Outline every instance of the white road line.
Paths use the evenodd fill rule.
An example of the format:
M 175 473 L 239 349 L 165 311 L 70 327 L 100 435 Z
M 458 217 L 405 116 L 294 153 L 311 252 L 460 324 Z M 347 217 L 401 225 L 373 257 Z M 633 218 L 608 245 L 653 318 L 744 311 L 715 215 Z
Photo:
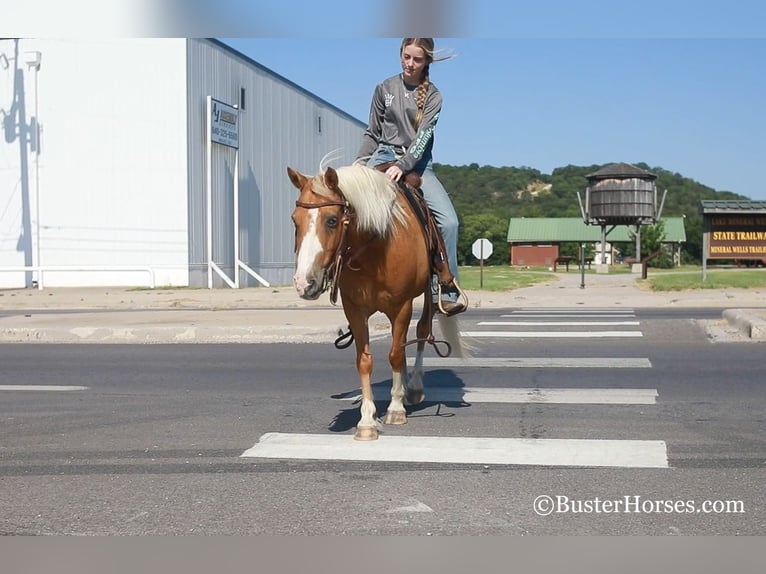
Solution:
M 435 357 L 424 357 L 423 362 L 423 367 L 471 367 L 494 368 L 639 368 L 652 368 L 650 360 L 646 358 L 576 357 L 569 358 L 549 357 L 525 357 L 517 358 L 495 357 L 473 357 L 469 358 L 447 357 L 443 358 Z M 414 366 L 415 358 L 410 356 L 407 361 L 408 366 Z
M 44 391 L 48 392 L 73 391 L 81 391 L 86 390 L 90 387 L 82 386 L 68 386 L 38 385 L 0 385 L 0 391 Z
M 543 308 L 537 307 L 525 307 L 516 309 L 512 312 L 523 313 L 531 313 L 544 311 L 547 312 L 575 312 L 590 313 L 594 312 L 617 313 L 621 313 L 628 312 L 632 313 L 636 310 L 632 308 L 598 307 L 547 307 Z
M 636 326 L 640 325 L 640 321 L 484 321 L 476 324 L 480 326 Z
M 426 387 L 425 392 L 426 400 L 438 402 L 497 403 L 538 403 L 561 404 L 655 404 L 658 393 L 656 389 L 575 388 L 498 388 L 476 387 Z M 390 389 L 375 385 L 373 393 L 375 399 L 384 400 L 390 398 Z M 340 400 L 355 401 L 361 396 L 356 390 L 355 393 L 344 396 Z
M 386 513 L 418 513 L 422 512 L 427 513 L 432 513 L 433 509 L 428 506 L 420 501 L 414 499 L 413 504 L 406 506 L 397 507 L 387 510 L 386 509 Z
M 634 318 L 636 314 L 583 314 L 579 313 L 559 314 L 542 313 L 534 314 L 523 313 L 521 314 L 513 313 L 511 314 L 503 314 L 499 317 L 506 318 L 515 318 L 519 317 L 530 318 L 581 318 L 579 319 L 588 318 Z
M 421 462 L 439 463 L 606 467 L 668 468 L 667 449 L 664 441 L 648 440 L 552 439 L 466 437 L 402 436 L 381 435 L 377 441 L 355 441 L 351 435 L 267 433 L 251 448 L 244 452 L 241 457 L 288 459 Z
M 574 338 L 629 338 L 633 337 L 637 338 L 643 336 L 642 332 L 638 331 L 515 331 L 464 331 L 460 335 L 478 338 Z

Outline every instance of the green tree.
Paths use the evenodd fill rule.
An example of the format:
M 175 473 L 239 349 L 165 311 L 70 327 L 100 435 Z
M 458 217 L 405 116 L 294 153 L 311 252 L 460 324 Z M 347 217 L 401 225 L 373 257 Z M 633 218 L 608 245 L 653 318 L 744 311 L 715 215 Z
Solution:
M 647 263 L 650 267 L 661 268 L 669 268 L 673 267 L 673 262 L 671 257 L 664 248 L 663 242 L 665 238 L 665 226 L 664 221 L 660 220 L 653 225 L 645 226 L 641 226 L 641 258 L 646 257 L 658 251 L 661 253 Z
M 493 249 L 492 255 L 484 261 L 487 265 L 502 265 L 508 263 L 509 249 L 507 239 L 508 223 L 506 219 L 490 214 L 467 215 L 462 219 L 458 247 L 458 260 L 460 265 L 480 265 L 479 261 L 472 253 L 472 245 L 477 239 L 486 238 L 492 243 Z

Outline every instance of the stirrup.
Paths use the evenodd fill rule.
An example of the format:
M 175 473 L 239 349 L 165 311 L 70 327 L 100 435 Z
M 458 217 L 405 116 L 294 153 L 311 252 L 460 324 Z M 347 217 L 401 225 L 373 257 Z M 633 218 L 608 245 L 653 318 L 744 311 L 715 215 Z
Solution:
M 437 281 L 437 308 L 439 312 L 449 317 L 459 314 L 467 310 L 469 305 L 468 297 L 460 287 L 457 279 L 453 278 L 452 283 L 458 294 L 457 301 L 445 303 L 442 298 L 442 283 Z

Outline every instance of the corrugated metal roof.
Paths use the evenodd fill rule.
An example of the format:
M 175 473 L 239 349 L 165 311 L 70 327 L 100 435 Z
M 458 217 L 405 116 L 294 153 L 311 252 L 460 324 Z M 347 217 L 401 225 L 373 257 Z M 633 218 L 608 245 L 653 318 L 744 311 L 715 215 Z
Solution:
M 750 213 L 758 211 L 766 212 L 766 201 L 730 200 L 700 200 L 701 213 Z
M 585 176 L 589 179 L 601 179 L 627 177 L 634 177 L 652 179 L 656 179 L 657 175 L 627 163 L 612 163 L 594 172 Z
M 511 218 L 509 224 L 507 238 L 508 243 L 532 243 L 595 242 L 601 240 L 601 227 L 597 225 L 586 225 L 581 218 Z M 686 242 L 686 237 L 683 217 L 669 217 L 661 219 L 665 226 L 665 242 Z M 631 232 L 634 226 L 619 225 L 609 232 L 611 226 L 607 226 L 608 233 L 607 238 L 609 242 L 631 242 L 635 240 Z

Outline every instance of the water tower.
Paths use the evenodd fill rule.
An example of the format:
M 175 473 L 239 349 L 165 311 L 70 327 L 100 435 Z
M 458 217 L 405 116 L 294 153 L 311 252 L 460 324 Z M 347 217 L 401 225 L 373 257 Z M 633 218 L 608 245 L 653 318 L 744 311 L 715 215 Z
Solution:
M 631 225 L 636 227 L 636 247 L 637 259 L 640 259 L 640 226 L 653 224 L 658 220 L 662 209 L 662 204 L 657 205 L 656 175 L 627 163 L 613 163 L 585 176 L 588 181 L 584 208 L 578 191 L 583 220 L 587 225 L 601 225 L 602 264 L 606 262 L 606 245 L 607 227 L 611 226 L 610 232 L 616 225 Z

